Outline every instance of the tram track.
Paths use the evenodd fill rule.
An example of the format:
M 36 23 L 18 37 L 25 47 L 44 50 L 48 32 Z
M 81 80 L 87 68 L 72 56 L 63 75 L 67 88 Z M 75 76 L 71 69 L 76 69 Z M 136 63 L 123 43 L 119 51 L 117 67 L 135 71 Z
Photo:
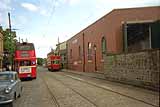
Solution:
M 49 87 L 45 80 L 43 76 L 41 76 L 42 80 L 46 87 L 48 91 L 51 96 L 53 104 L 57 107 L 60 107 L 60 105 L 57 100 L 55 96 Z M 40 73 L 40 75 L 41 75 L 41 74 Z
M 88 98 L 81 94 L 79 92 L 72 88 L 67 84 L 66 84 L 59 79 L 58 79 L 54 76 L 52 74 L 52 77 L 55 77 L 53 78 L 62 84 L 66 87 L 68 88 L 77 94 L 81 97 L 86 100 L 90 103 L 96 107 L 99 107 L 97 104 L 90 100 Z
M 73 77 L 73 76 L 68 75 L 60 73 L 62 74 L 59 74 L 70 78 L 81 82 L 84 83 L 89 84 L 87 85 L 91 85 L 104 90 L 107 91 L 120 95 L 126 97 L 130 99 L 135 100 L 142 103 L 155 107 L 159 107 L 160 106 L 156 105 L 150 103 L 137 98 L 124 94 L 113 90 L 112 89 L 101 86 L 95 84 L 90 82 L 88 82 L 82 79 Z M 78 75 L 78 74 L 77 73 L 77 75 Z

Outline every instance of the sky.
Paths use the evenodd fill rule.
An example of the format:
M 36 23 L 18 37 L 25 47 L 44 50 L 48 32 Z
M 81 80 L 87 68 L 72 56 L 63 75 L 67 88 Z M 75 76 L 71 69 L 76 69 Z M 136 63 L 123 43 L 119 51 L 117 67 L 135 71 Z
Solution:
M 17 40 L 22 39 L 25 41 L 27 38 L 28 42 L 33 42 L 35 45 L 37 57 L 46 58 L 48 53 L 50 52 L 51 48 L 55 49 L 58 42 L 58 38 L 59 38 L 59 42 L 62 42 L 67 40 L 94 22 L 114 9 L 119 8 L 145 7 L 150 6 L 160 6 L 160 0 L 0 0 L 0 24 L 3 28 L 4 29 L 8 27 L 8 13 L 9 11 L 11 15 L 11 19 L 12 29 L 16 31 L 17 35 Z

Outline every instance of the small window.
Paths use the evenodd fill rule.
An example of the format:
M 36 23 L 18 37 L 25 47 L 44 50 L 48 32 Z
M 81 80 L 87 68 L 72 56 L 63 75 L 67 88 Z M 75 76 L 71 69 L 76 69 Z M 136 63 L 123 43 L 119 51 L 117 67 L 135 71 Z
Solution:
M 61 62 L 59 60 L 55 60 L 54 59 L 53 64 L 59 64 Z
M 54 64 L 54 61 L 51 61 L 51 64 Z

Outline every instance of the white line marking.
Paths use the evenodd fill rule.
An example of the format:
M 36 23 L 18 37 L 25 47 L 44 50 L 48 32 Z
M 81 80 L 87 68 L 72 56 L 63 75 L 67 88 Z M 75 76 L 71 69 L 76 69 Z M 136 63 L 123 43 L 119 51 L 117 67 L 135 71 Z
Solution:
M 106 86 L 97 84 L 92 82 L 88 82 L 88 83 L 102 88 L 110 90 L 114 90 L 110 87 Z M 68 77 L 78 80 L 86 82 L 85 80 L 80 78 L 69 75 L 65 75 Z
M 76 77 L 69 75 L 65 75 L 74 79 L 76 79 L 81 81 L 85 81 L 83 79 Z
M 102 85 L 100 85 L 98 86 L 109 90 L 114 90 L 110 87 L 109 87 Z

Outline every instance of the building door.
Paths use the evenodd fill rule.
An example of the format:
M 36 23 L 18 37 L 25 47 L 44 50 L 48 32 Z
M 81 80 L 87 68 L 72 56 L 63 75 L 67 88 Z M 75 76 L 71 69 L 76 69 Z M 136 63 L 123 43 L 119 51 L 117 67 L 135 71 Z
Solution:
M 95 44 L 93 48 L 94 48 L 94 58 L 95 64 L 94 62 L 95 66 L 95 71 L 97 71 L 97 63 L 96 54 L 97 56 L 96 50 L 97 48 Z
M 160 48 L 160 29 L 159 31 L 160 25 L 160 20 L 158 21 L 157 21 L 151 24 L 151 36 L 152 34 L 151 38 L 151 42 L 152 48 Z

